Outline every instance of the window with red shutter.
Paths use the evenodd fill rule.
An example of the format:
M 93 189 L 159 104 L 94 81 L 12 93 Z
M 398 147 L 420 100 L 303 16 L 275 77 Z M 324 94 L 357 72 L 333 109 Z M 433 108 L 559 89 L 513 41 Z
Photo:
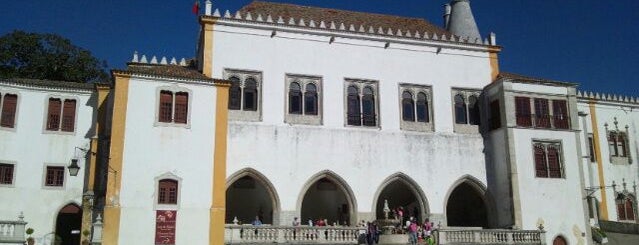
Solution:
M 548 167 L 549 177 L 552 178 L 560 178 L 562 177 L 561 166 L 559 157 L 559 153 L 558 149 L 555 148 L 555 146 L 549 146 L 547 149 L 547 155 Z
M 47 122 L 46 129 L 52 131 L 56 131 L 58 130 L 60 126 L 61 112 L 62 103 L 60 99 L 56 98 L 50 98 L 48 104 Z
M 548 100 L 546 99 L 535 98 L 534 100 L 535 106 L 535 126 L 541 128 L 551 128 L 550 121 L 549 108 L 548 104 Z
M 172 122 L 173 104 L 173 93 L 169 91 L 164 91 L 164 90 L 160 92 L 160 96 L 159 113 L 158 118 L 159 122 L 168 122 L 168 123 Z
M 14 128 L 15 126 L 15 118 L 17 103 L 17 95 L 13 94 L 5 94 L 3 98 L 1 97 L 3 101 L 2 102 L 2 110 L 0 116 L 0 126 L 3 127 Z
M 175 95 L 175 109 L 174 122 L 177 123 L 185 124 L 187 123 L 188 111 L 188 93 L 184 92 L 177 92 Z
M 158 188 L 158 204 L 177 204 L 178 189 L 178 183 L 176 180 L 168 179 L 164 179 L 159 181 Z
M 620 203 L 617 203 L 617 211 L 619 219 L 620 220 L 626 220 L 625 209 L 625 204 L 622 200 Z
M 565 100 L 554 100 L 552 101 L 553 107 L 553 123 L 555 128 L 562 129 L 568 129 L 569 127 L 569 122 L 567 109 L 567 105 Z
M 63 107 L 62 116 L 61 131 L 68 132 L 73 132 L 74 130 L 75 123 L 76 107 L 76 100 L 70 99 L 65 99 Z
M 633 203 L 631 199 L 629 198 L 627 198 L 625 203 L 626 215 L 626 219 L 629 220 L 635 220 Z
M 46 171 L 45 186 L 50 186 L 59 187 L 63 186 L 64 182 L 64 173 L 65 167 L 49 166 L 47 166 Z
M 545 147 L 541 144 L 536 144 L 534 147 L 534 157 L 535 163 L 536 177 L 545 178 L 549 177 L 548 176 L 548 171 L 546 163 L 546 158 Z
M 530 101 L 530 98 L 526 97 L 515 97 L 516 109 L 516 120 L 517 126 L 527 127 L 531 127 L 532 126 Z
M 12 164 L 0 164 L 0 184 L 7 185 L 11 185 L 13 182 L 14 165 Z

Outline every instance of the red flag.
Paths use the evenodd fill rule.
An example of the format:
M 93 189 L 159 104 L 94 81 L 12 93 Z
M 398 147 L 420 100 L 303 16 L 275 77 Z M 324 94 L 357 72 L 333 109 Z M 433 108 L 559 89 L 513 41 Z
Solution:
M 199 13 L 199 0 L 196 0 L 192 8 L 192 10 L 193 14 L 198 15 Z

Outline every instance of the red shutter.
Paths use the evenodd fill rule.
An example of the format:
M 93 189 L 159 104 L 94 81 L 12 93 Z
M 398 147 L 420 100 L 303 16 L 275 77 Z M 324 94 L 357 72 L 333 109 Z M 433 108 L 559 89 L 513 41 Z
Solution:
M 173 96 L 172 92 L 168 91 L 161 91 L 160 95 L 159 116 L 159 122 L 172 122 Z
M 75 100 L 68 99 L 64 101 L 63 109 L 62 120 L 61 130 L 67 132 L 73 132 L 74 130 L 75 121 L 76 109 L 76 100 Z
M 174 122 L 177 123 L 187 124 L 188 112 L 188 93 L 184 92 L 177 92 L 175 96 L 175 111 Z
M 49 130 L 57 131 L 59 129 L 60 125 L 61 103 L 61 99 L 51 98 L 49 100 L 47 118 L 47 124 L 46 129 Z
M 561 166 L 559 156 L 559 152 L 556 148 L 551 146 L 552 147 L 548 147 L 548 158 L 547 156 L 549 172 L 549 177 L 554 178 L 560 178 L 562 177 L 561 170 Z
M 535 106 L 535 114 L 536 122 L 535 126 L 541 128 L 550 128 L 550 118 L 548 104 L 548 100 L 546 99 L 541 99 L 537 98 L 534 100 Z
M 161 204 L 177 204 L 177 185 L 178 185 L 177 181 L 168 179 L 164 179 L 159 181 L 158 199 L 158 203 Z
M 533 126 L 532 125 L 531 115 L 530 104 L 530 98 L 526 97 L 515 97 L 516 107 L 516 121 L 518 126 L 527 127 Z
M 2 108 L 0 126 L 5 127 L 14 128 L 16 110 L 17 102 L 17 95 L 11 94 L 5 94 L 3 103 L 2 104 Z
M 544 147 L 541 145 L 535 145 L 534 148 L 534 157 L 535 163 L 536 177 L 546 178 L 548 177 L 548 173 L 546 163 L 546 159 Z
M 565 100 L 554 100 L 552 101 L 553 105 L 553 121 L 555 128 L 562 129 L 568 129 L 569 127 L 568 122 L 567 105 Z
M 626 219 L 629 220 L 634 220 L 635 218 L 634 213 L 634 209 L 632 201 L 630 199 L 626 199 L 625 205 L 626 213 Z

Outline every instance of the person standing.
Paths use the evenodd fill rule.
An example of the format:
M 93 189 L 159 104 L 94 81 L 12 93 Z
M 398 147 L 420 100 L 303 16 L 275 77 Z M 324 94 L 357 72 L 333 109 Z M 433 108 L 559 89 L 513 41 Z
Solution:
M 298 217 L 294 217 L 293 221 L 292 222 L 292 226 L 297 228 L 294 228 L 293 231 L 293 238 L 295 241 L 296 237 L 296 236 L 298 229 L 297 227 L 300 226 L 300 220 L 299 222 Z
M 417 225 L 415 221 L 413 220 L 414 221 L 410 221 L 410 223 L 408 227 L 409 235 L 409 240 L 412 245 L 416 245 L 417 243 Z

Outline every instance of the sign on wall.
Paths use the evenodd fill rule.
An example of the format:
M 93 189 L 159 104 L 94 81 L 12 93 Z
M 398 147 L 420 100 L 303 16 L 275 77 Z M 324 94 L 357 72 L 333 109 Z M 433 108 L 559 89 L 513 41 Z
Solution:
M 155 240 L 155 244 L 175 244 L 176 219 L 177 211 L 171 210 L 156 210 L 156 223 Z

